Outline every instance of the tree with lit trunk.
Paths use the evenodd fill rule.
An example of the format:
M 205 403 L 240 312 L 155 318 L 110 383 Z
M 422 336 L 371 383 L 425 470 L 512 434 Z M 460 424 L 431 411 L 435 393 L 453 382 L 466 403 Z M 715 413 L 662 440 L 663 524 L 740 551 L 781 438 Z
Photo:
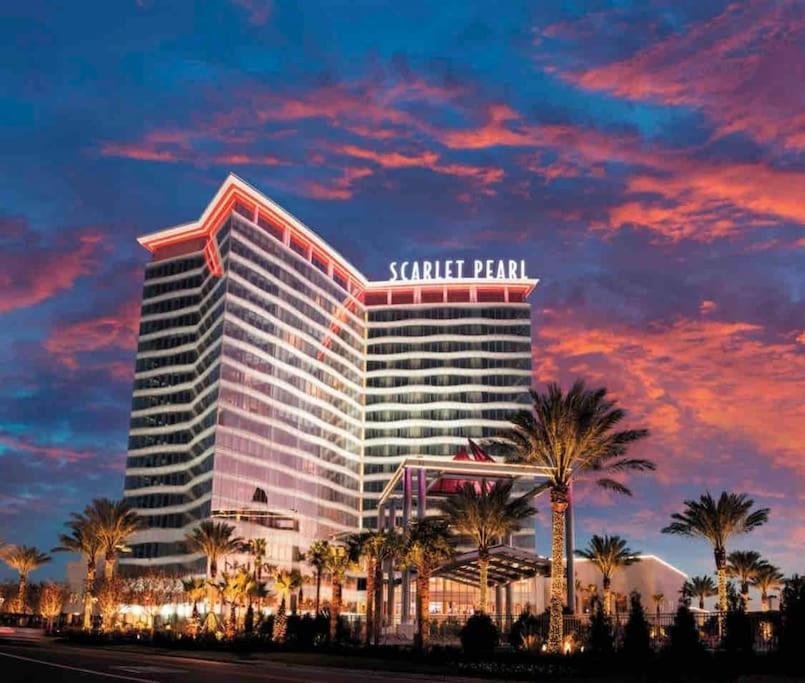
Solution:
M 329 542 L 326 540 L 315 540 L 310 546 L 308 550 L 305 554 L 305 560 L 315 571 L 316 590 L 315 605 L 315 610 L 317 616 L 320 612 L 320 601 L 322 574 L 326 569 L 329 550 Z
M 55 620 L 61 613 L 68 594 L 66 586 L 56 583 L 49 582 L 42 585 L 39 598 L 39 611 L 42 617 L 46 619 L 46 629 L 47 633 L 52 632 Z
M 759 573 L 769 566 L 768 562 L 764 561 L 758 551 L 732 551 L 727 558 L 727 575 L 732 578 L 736 578 L 740 583 L 740 592 L 743 603 L 744 609 L 748 609 L 749 595 L 750 584 Z
M 665 533 L 701 538 L 710 542 L 713 548 L 718 582 L 718 607 L 722 613 L 727 611 L 727 557 L 726 544 L 731 536 L 747 533 L 764 524 L 768 519 L 769 509 L 764 507 L 753 511 L 754 501 L 745 494 L 722 492 L 718 500 L 714 499 L 708 491 L 697 500 L 684 500 L 685 509 L 680 513 L 673 513 L 671 517 L 674 521 L 661 531 Z
M 69 533 L 59 535 L 59 546 L 53 548 L 52 552 L 72 552 L 81 554 L 86 563 L 86 570 L 84 583 L 82 627 L 86 630 L 91 629 L 94 596 L 93 594 L 96 576 L 97 558 L 101 551 L 101 540 L 97 527 L 97 520 L 84 514 L 73 513 L 67 525 Z
M 769 607 L 769 593 L 774 590 L 778 590 L 783 585 L 784 575 L 780 572 L 778 567 L 770 564 L 767 564 L 759 570 L 751 580 L 752 586 L 759 590 L 761 595 L 761 611 L 768 611 Z
M 683 586 L 682 593 L 685 598 L 698 598 L 698 609 L 705 610 L 704 600 L 707 598 L 717 594 L 717 590 L 716 585 L 711 576 L 707 575 L 703 576 L 692 576 Z
M 267 554 L 268 548 L 266 538 L 256 538 L 248 541 L 248 550 L 253 559 L 253 575 L 256 582 L 262 582 L 262 575 L 266 565 L 265 559 Z
M 419 521 L 415 521 L 410 524 L 405 536 L 403 550 L 403 562 L 416 571 L 417 609 L 417 630 L 414 646 L 421 650 L 427 649 L 430 633 L 430 615 L 429 606 L 430 602 L 429 583 L 433 572 L 450 559 L 454 555 L 454 550 L 450 543 L 450 532 L 444 520 L 429 518 Z
M 326 567 L 331 577 L 332 585 L 332 598 L 330 608 L 330 617 L 329 632 L 331 641 L 335 641 L 337 633 L 337 628 L 342 606 L 343 584 L 347 571 L 355 567 L 360 555 L 360 545 L 352 538 L 345 544 L 330 544 Z
M 242 538 L 234 535 L 235 527 L 226 523 L 209 520 L 204 520 L 184 537 L 188 552 L 195 552 L 203 554 L 207 560 L 207 569 L 206 574 L 210 591 L 209 597 L 211 609 L 211 613 L 215 613 L 216 592 L 215 582 L 217 575 L 219 558 L 240 551 L 244 542 Z
M 208 591 L 206 581 L 198 577 L 191 577 L 182 580 L 182 585 L 184 596 L 192 603 L 191 620 L 191 635 L 196 636 L 200 630 L 201 621 L 198 607 L 198 603 L 206 597 Z
M 96 530 L 101 544 L 101 551 L 104 556 L 104 577 L 108 582 L 114 575 L 118 554 L 131 552 L 127 542 L 132 535 L 143 527 L 143 520 L 137 513 L 132 510 L 127 501 L 123 500 L 114 501 L 107 498 L 94 499 L 84 511 L 85 516 L 94 521 Z
M 274 618 L 272 637 L 274 642 L 281 643 L 285 641 L 287 626 L 287 619 L 286 600 L 289 599 L 292 592 L 298 589 L 301 584 L 302 578 L 298 570 L 294 569 L 289 571 L 283 570 L 277 573 L 274 582 L 273 589 L 279 599 L 279 606 Z
M 611 599 L 611 579 L 615 571 L 621 567 L 628 566 L 639 561 L 638 552 L 630 549 L 627 545 L 626 540 L 617 535 L 611 536 L 607 535 L 601 536 L 593 535 L 586 549 L 576 551 L 577 555 L 590 561 L 602 573 L 603 599 L 603 610 L 606 615 L 610 615 L 612 610 Z
M 449 527 L 456 533 L 469 537 L 477 549 L 479 573 L 479 611 L 486 613 L 488 598 L 488 567 L 491 547 L 519 528 L 522 521 L 536 513 L 525 497 L 511 498 L 513 481 L 497 481 L 491 487 L 487 481 L 465 483 L 441 504 Z
M 654 470 L 655 466 L 650 460 L 625 457 L 630 446 L 649 435 L 647 429 L 616 430 L 627 414 L 608 396 L 605 388 L 588 390 L 583 381 L 576 381 L 566 395 L 558 384 L 549 384 L 546 393 L 531 391 L 532 409 L 519 411 L 512 419 L 512 427 L 498 439 L 508 448 L 507 461 L 545 467 L 546 481 L 534 491 L 549 490 L 552 514 L 551 527 L 551 548 L 550 617 L 547 650 L 555 653 L 561 651 L 563 642 L 563 617 L 565 516 L 569 503 L 570 482 L 580 477 L 593 476 L 600 487 L 631 496 L 631 492 L 622 482 L 605 475 Z
M 2 559 L 9 567 L 18 572 L 19 577 L 16 604 L 18 612 L 24 614 L 26 610 L 27 584 L 29 574 L 36 570 L 44 564 L 51 561 L 51 557 L 32 546 L 20 545 L 22 546 L 12 546 L 3 553 Z

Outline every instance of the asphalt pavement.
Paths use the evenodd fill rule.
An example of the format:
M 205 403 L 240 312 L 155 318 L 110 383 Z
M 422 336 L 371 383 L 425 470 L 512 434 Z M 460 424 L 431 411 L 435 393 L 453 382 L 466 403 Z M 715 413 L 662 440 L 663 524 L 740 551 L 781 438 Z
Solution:
M 196 683 L 211 683 L 241 681 L 270 681 L 278 683 L 302 683 L 312 681 L 319 683 L 410 683 L 446 679 L 420 675 L 366 670 L 354 670 L 342 668 L 284 664 L 260 660 L 241 662 L 226 662 L 171 655 L 76 646 L 57 643 L 48 639 L 35 642 L 0 641 L 0 682 L 5 683 L 35 683 L 47 681 L 70 683 L 97 683 L 105 681 L 128 681 L 134 683 L 171 683 L 181 681 L 192 681 Z M 450 677 L 449 681 L 457 683 L 460 679 Z

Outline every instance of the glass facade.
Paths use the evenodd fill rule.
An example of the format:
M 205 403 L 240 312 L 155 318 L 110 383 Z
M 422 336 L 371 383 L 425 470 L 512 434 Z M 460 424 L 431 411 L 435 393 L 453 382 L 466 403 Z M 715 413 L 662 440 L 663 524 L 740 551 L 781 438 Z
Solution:
M 200 519 L 225 518 L 245 538 L 266 537 L 270 563 L 294 563 L 312 540 L 376 525 L 377 496 L 402 459 L 409 455 L 452 456 L 468 437 L 480 439 L 496 432 L 526 399 L 530 381 L 530 307 L 521 297 L 490 296 L 474 287 L 471 293 L 379 293 L 307 231 L 276 219 L 276 205 L 236 201 L 217 220 L 215 229 L 206 236 L 191 227 L 192 238 L 173 239 L 174 229 L 155 234 L 152 262 L 146 266 L 124 494 L 149 525 L 134 538 L 132 554 L 122 560 L 123 565 L 201 570 L 205 560 L 188 553 L 183 538 Z

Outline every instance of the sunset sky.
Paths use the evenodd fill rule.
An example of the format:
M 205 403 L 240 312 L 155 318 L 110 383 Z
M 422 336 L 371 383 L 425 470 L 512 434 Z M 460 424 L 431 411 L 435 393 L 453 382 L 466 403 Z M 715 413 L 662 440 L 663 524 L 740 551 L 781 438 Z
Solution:
M 769 525 L 731 547 L 758 549 L 787 572 L 805 571 L 805 308 L 803 304 L 805 225 L 805 3 L 799 2 L 440 2 L 267 2 L 260 0 L 47 3 L 30 0 L 5 6 L 0 39 L 0 537 L 51 549 L 65 519 L 95 496 L 121 497 L 143 268 L 148 256 L 135 236 L 197 217 L 228 173 L 234 171 L 312 227 L 371 278 L 386 278 L 390 260 L 438 258 L 522 258 L 540 283 L 532 296 L 534 385 L 583 377 L 608 387 L 630 414 L 630 423 L 652 429 L 638 453 L 656 460 L 657 476 L 633 477 L 634 498 L 624 499 L 583 486 L 578 487 L 577 544 L 593 533 L 617 533 L 693 574 L 712 571 L 712 553 L 706 544 L 658 533 L 684 499 L 711 489 L 744 491 L 772 510 Z M 546 501 L 540 500 L 540 552 L 548 553 Z M 62 576 L 65 556 L 31 577 Z

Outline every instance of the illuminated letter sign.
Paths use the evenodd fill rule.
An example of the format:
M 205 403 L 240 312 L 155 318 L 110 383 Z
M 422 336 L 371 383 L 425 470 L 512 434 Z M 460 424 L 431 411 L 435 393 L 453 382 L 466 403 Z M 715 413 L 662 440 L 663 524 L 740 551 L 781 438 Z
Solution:
M 509 280 L 526 279 L 526 273 L 525 260 L 503 259 L 474 259 L 465 270 L 465 261 L 461 259 L 447 259 L 449 260 L 401 261 L 394 261 L 389 264 L 390 281 L 448 280 L 465 278 Z

